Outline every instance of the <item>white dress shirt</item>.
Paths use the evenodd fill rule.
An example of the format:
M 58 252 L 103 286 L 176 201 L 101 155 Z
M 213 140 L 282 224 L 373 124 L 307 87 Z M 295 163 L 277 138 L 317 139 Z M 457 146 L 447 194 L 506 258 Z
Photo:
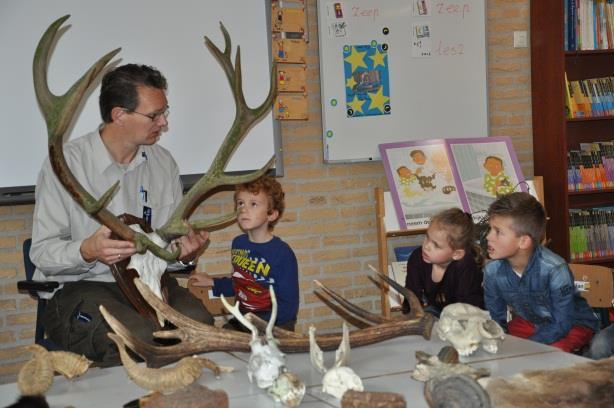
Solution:
M 154 229 L 162 226 L 168 219 L 183 195 L 178 166 L 168 151 L 159 145 L 141 146 L 132 161 L 126 165 L 120 165 L 113 160 L 102 141 L 100 134 L 100 129 L 64 144 L 64 154 L 69 167 L 76 178 L 86 190 L 97 199 L 116 182 L 120 180 L 120 188 L 106 208 L 117 216 L 125 212 L 142 218 L 144 205 L 152 209 L 151 225 Z M 109 266 L 99 262 L 86 262 L 79 253 L 82 240 L 92 235 L 101 225 L 83 210 L 68 193 L 55 175 L 48 157 L 43 164 L 36 186 L 32 236 L 31 260 L 37 267 L 33 280 L 53 280 L 61 283 L 82 280 L 114 282 Z M 42 297 L 51 298 L 53 293 L 41 293 Z

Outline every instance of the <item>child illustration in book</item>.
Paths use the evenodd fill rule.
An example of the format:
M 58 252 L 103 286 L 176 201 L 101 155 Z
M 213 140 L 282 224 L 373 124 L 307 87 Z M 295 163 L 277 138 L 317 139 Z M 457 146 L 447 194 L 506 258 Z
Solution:
M 436 174 L 434 169 L 430 163 L 427 163 L 427 158 L 423 150 L 417 149 L 410 152 L 411 163 L 410 164 L 410 170 L 415 177 L 422 190 L 426 191 L 430 191 L 436 188 L 435 182 Z
M 598 318 L 574 285 L 574 279 L 566 261 L 542 245 L 546 222 L 545 212 L 541 204 L 529 193 L 515 192 L 500 197 L 490 205 L 488 212 L 490 230 L 487 236 L 488 254 L 492 260 L 484 267 L 484 288 L 485 304 L 493 319 L 512 335 L 553 346 L 568 352 L 580 349 L 589 343 L 599 326 Z M 508 321 L 508 309 L 512 314 L 512 319 Z
M 458 208 L 452 208 L 440 212 L 432 217 L 423 242 L 422 246 L 413 251 L 407 263 L 407 274 L 405 286 L 417 295 L 425 307 L 425 311 L 438 317 L 444 307 L 450 304 L 461 302 L 484 308 L 483 299 L 481 263 L 482 259 L 479 248 L 475 245 L 474 236 L 474 226 L 471 216 Z M 406 300 L 403 307 L 405 313 L 409 312 L 409 306 Z
M 269 288 L 274 287 L 279 307 L 275 325 L 293 331 L 296 323 L 299 304 L 298 268 L 296 256 L 290 246 L 272 233 L 285 208 L 284 193 L 280 184 L 272 177 L 264 176 L 252 182 L 238 185 L 234 195 L 235 207 L 238 212 L 237 221 L 239 226 L 245 233 L 234 238 L 231 249 L 232 277 L 213 278 L 202 272 L 193 274 L 190 278 L 191 284 L 195 286 L 213 286 L 213 295 L 235 296 L 242 313 L 251 312 L 268 321 L 272 307 Z M 242 324 L 233 318 L 224 327 L 244 331 Z
M 503 167 L 503 160 L 496 156 L 487 156 L 483 165 L 487 171 L 484 176 L 484 189 L 494 197 L 505 194 L 510 193 L 514 191 L 514 186 L 510 180 L 509 176 L 504 173 Z
M 418 190 L 412 189 L 412 185 L 417 179 L 416 177 L 407 166 L 403 165 L 397 168 L 398 180 L 399 185 L 398 187 L 399 193 L 401 193 L 407 198 L 415 197 L 423 193 Z

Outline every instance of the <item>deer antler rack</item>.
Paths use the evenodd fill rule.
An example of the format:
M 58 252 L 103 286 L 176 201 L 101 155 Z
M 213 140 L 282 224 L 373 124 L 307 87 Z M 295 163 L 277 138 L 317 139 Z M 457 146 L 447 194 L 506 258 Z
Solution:
M 43 35 L 37 47 L 33 62 L 33 76 L 35 92 L 46 122 L 48 133 L 48 148 L 49 156 L 53 170 L 64 187 L 82 209 L 102 224 L 106 225 L 118 236 L 122 239 L 134 242 L 137 252 L 142 253 L 149 249 L 156 255 L 166 260 L 172 261 L 179 255 L 180 249 L 172 253 L 156 245 L 144 234 L 137 233 L 123 223 L 113 214 L 105 208 L 119 188 L 119 182 L 116 183 L 103 194 L 98 200 L 88 193 L 72 173 L 66 162 L 63 151 L 64 136 L 69 126 L 72 122 L 86 91 L 110 61 L 122 48 L 117 48 L 101 58 L 78 80 L 71 87 L 64 95 L 58 96 L 53 94 L 49 88 L 47 78 L 48 63 L 53 41 L 60 27 L 71 15 L 65 15 L 52 23 Z
M 153 294 L 146 285 L 136 278 L 135 285 L 145 300 L 177 328 L 154 333 L 157 338 L 172 338 L 181 340 L 180 343 L 170 346 L 156 346 L 142 342 L 133 336 L 131 332 L 109 313 L 103 310 L 103 315 L 110 326 L 123 340 L 126 345 L 142 357 L 150 367 L 158 367 L 168 364 L 188 355 L 214 351 L 249 351 L 252 337 L 246 333 L 232 331 L 205 325 L 190 319 L 176 311 Z M 417 308 L 413 308 L 410 316 L 387 320 L 382 323 L 373 322 L 370 327 L 350 332 L 349 339 L 351 347 L 358 347 L 383 341 L 392 338 L 405 335 L 421 335 L 426 338 L 430 338 L 433 321 L 432 315 L 423 313 L 419 303 L 416 298 Z M 279 343 L 279 349 L 286 353 L 307 352 L 309 348 L 309 336 L 288 331 L 274 327 L 273 332 Z M 341 333 L 330 333 L 316 336 L 317 342 L 322 350 L 335 350 L 343 338 Z M 261 329 L 267 326 L 267 323 L 249 313 L 246 317 L 257 327 Z M 370 315 L 367 311 L 353 304 L 354 312 Z M 326 293 L 333 293 L 341 299 L 340 295 L 320 284 L 322 288 L 326 288 Z M 416 296 L 409 292 L 409 296 Z
M 47 77 L 48 63 L 53 41 L 60 27 L 71 16 L 67 15 L 53 22 L 43 35 L 39 43 L 34 57 L 33 68 L 34 85 L 37 98 L 47 124 L 49 153 L 52 168 L 62 184 L 81 208 L 102 224 L 107 226 L 121 239 L 131 241 L 135 244 L 137 252 L 143 253 L 149 250 L 157 256 L 168 261 L 176 260 L 180 252 L 179 248 L 173 253 L 153 243 L 146 235 L 134 231 L 105 208 L 120 187 L 118 181 L 97 200 L 87 192 L 73 174 L 66 162 L 63 152 L 64 136 L 87 90 L 108 63 L 120 50 L 119 48 L 110 52 L 101 58 L 62 96 L 53 95 L 48 86 Z M 271 83 L 268 95 L 264 102 L 256 108 L 249 108 L 246 103 L 242 88 L 240 51 L 238 47 L 234 67 L 230 59 L 231 49 L 230 35 L 220 22 L 226 45 L 223 53 L 206 37 L 206 45 L 223 68 L 231 87 L 236 107 L 235 119 L 209 169 L 184 197 L 167 223 L 156 232 L 167 242 L 188 232 L 189 226 L 195 230 L 210 229 L 227 223 L 237 217 L 234 212 L 221 217 L 189 224 L 187 221 L 198 205 L 210 191 L 219 186 L 249 182 L 261 176 L 270 168 L 274 161 L 274 156 L 260 169 L 246 174 L 233 176 L 224 174 L 224 170 L 233 152 L 250 130 L 268 111 L 272 105 L 277 90 L 274 78 L 275 66 L 271 72 Z
M 265 174 L 274 162 L 274 156 L 260 169 L 247 174 L 234 176 L 225 174 L 224 171 L 233 153 L 252 127 L 267 114 L 277 93 L 277 82 L 274 77 L 275 71 L 275 63 L 272 67 L 269 92 L 267 97 L 261 105 L 255 108 L 248 108 L 242 88 L 242 81 L 240 47 L 237 47 L 234 66 L 231 61 L 231 38 L 221 21 L 220 26 L 225 42 L 225 48 L 223 53 L 208 37 L 205 37 L 205 44 L 214 57 L 221 65 L 226 75 L 235 101 L 236 108 L 234 121 L 214 159 L 209 169 L 188 192 L 165 225 L 156 231 L 162 237 L 168 241 L 178 236 L 185 235 L 188 231 L 186 221 L 208 192 L 221 185 L 234 185 L 249 182 Z M 210 229 L 228 222 L 237 217 L 234 212 L 212 220 L 193 222 L 189 225 L 195 230 Z

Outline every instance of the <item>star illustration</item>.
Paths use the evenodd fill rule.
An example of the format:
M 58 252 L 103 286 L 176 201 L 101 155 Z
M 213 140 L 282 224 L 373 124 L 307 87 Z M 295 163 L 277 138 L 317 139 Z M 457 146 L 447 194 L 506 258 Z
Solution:
M 350 77 L 346 79 L 346 87 L 352 89 L 357 84 L 353 76 L 350 76 Z
M 354 98 L 351 102 L 350 101 L 347 105 L 353 109 L 355 113 L 363 113 L 363 112 L 362 108 L 365 102 L 366 101 L 359 100 L 355 95 Z
M 355 72 L 359 67 L 367 68 L 365 61 L 364 63 L 364 58 L 367 52 L 359 52 L 356 47 L 351 47 L 352 51 L 350 55 L 344 59 L 347 62 L 351 65 L 351 72 Z
M 373 62 L 373 67 L 374 69 L 380 65 L 384 67 L 385 67 L 385 60 L 386 54 L 382 53 L 377 50 L 373 53 L 375 54 L 369 57 Z
M 370 98 L 370 104 L 369 109 L 377 109 L 381 112 L 384 112 L 384 104 L 389 101 L 389 97 L 384 95 L 383 94 L 383 86 L 380 86 L 377 92 L 372 93 L 368 93 L 368 94 Z

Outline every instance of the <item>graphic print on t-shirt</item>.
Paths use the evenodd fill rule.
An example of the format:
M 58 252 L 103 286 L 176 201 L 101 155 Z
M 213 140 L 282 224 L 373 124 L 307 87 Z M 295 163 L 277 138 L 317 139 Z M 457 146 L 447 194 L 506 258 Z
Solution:
M 274 283 L 273 279 L 268 277 L 271 267 L 265 258 L 255 251 L 243 249 L 232 249 L 231 254 L 231 260 L 233 268 L 233 273 L 232 277 L 234 290 L 240 301 L 240 308 L 242 312 L 250 311 L 251 312 L 265 311 L 271 309 L 271 301 L 268 286 Z

